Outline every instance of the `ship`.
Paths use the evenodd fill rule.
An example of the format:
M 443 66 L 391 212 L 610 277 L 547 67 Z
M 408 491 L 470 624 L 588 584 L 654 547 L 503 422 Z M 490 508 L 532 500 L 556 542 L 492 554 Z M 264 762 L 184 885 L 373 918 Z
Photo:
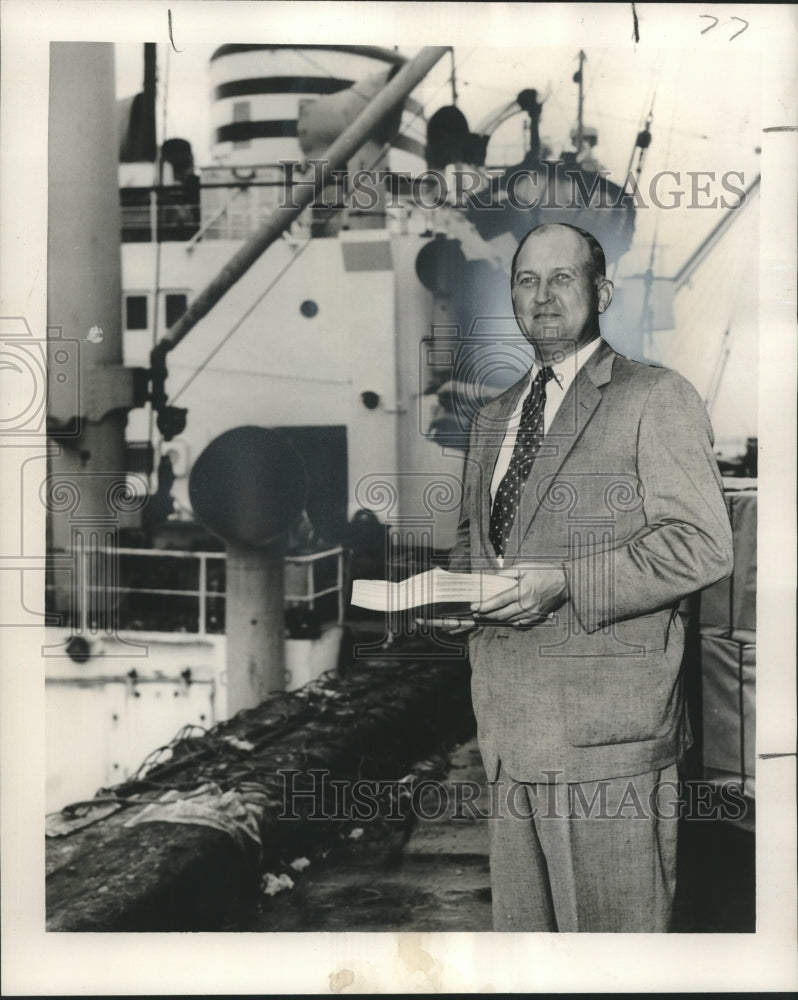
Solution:
M 177 136 L 156 138 L 156 47 L 144 45 L 141 92 L 97 113 L 97 142 L 115 125 L 113 180 L 88 176 L 85 211 L 118 219 L 118 337 L 83 316 L 56 330 L 69 289 L 53 289 L 50 362 L 83 365 L 83 409 L 52 379 L 47 430 L 59 453 L 51 459 L 47 596 L 47 809 L 52 812 L 130 777 L 147 755 L 186 725 L 208 729 L 274 690 L 295 690 L 337 667 L 351 637 L 350 581 L 357 577 L 398 578 L 444 562 L 454 539 L 468 427 L 475 410 L 517 380 L 532 358 L 509 308 L 509 269 L 518 238 L 541 221 L 567 221 L 596 233 L 614 274 L 634 246 L 638 181 L 652 136 L 650 119 L 629 134 L 630 172 L 613 180 L 602 167 L 598 132 L 583 115 L 584 52 L 576 53 L 571 93 L 576 121 L 562 148 L 553 149 L 542 134 L 548 97 L 534 79 L 472 128 L 455 97 L 431 108 L 416 99 L 418 83 L 449 50 L 425 50 L 411 58 L 389 48 L 337 45 L 221 44 L 210 57 L 212 163 L 198 166 L 189 142 Z M 697 324 L 710 323 L 706 289 L 735 278 L 756 255 L 757 180 L 668 277 L 655 273 L 653 244 L 647 269 L 628 276 L 608 340 L 629 356 L 672 365 L 694 379 L 712 412 L 735 357 L 756 350 L 756 299 L 744 300 L 700 351 L 700 370 L 686 371 L 685 339 Z M 708 767 L 719 781 L 740 780 L 753 799 L 756 426 L 715 430 L 732 451 L 720 456 L 734 518 L 740 566 L 728 588 L 703 604 Z M 54 54 L 54 69 L 79 90 L 87 58 L 96 60 L 93 79 L 113 73 L 107 54 L 67 51 Z M 60 494 L 77 484 L 115 497 L 112 517 L 65 502 Z M 520 156 L 507 162 L 494 158 L 491 136 L 512 118 L 523 128 Z M 402 627 L 375 616 L 359 615 L 374 649 L 395 650 Z M 382 101 L 368 130 L 357 123 Z M 328 161 L 343 141 L 336 171 Z M 111 440 L 91 424 L 112 426 Z

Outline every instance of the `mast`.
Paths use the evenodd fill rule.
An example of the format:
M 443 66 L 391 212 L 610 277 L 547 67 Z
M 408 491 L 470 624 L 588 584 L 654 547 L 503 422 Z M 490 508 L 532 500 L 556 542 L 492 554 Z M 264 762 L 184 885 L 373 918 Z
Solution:
M 456 82 L 456 72 L 454 47 L 450 48 L 451 64 L 451 81 L 452 101 L 452 105 L 456 107 L 457 105 L 458 96 Z
M 576 138 L 575 142 L 577 154 L 581 151 L 582 140 L 583 136 L 583 99 L 584 95 L 583 80 L 583 68 L 586 57 L 584 51 L 580 49 L 578 56 L 579 60 L 579 68 L 574 75 L 573 80 L 578 83 L 578 101 Z

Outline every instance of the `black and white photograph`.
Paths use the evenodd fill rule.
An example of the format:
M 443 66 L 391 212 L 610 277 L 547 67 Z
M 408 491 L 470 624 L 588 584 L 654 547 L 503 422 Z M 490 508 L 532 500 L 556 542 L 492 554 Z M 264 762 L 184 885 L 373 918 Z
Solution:
M 95 2 L 5 0 L 2 73 L 3 245 L 0 455 L 3 463 L 2 704 L 3 991 L 16 995 L 691 991 L 792 990 L 796 984 L 795 370 L 796 321 L 796 6 L 739 4 Z

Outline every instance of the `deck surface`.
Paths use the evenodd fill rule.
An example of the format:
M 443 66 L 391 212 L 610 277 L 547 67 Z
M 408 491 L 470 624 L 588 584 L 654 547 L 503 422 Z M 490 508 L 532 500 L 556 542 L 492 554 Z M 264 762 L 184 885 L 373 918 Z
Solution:
M 486 802 L 485 777 L 475 739 L 453 749 L 448 762 L 441 761 L 427 773 L 449 791 L 449 815 L 437 820 L 420 820 L 410 827 L 382 822 L 342 824 L 339 841 L 310 860 L 311 864 L 300 871 L 291 868 L 292 857 L 273 875 L 288 874 L 294 887 L 262 897 L 251 911 L 241 914 L 241 924 L 228 930 L 300 932 L 305 931 L 488 931 L 492 930 L 487 821 L 466 816 L 453 817 L 455 798 L 451 782 L 476 781 L 483 787 L 477 806 Z M 674 912 L 673 933 L 742 933 L 755 931 L 753 834 L 726 822 L 682 822 L 678 867 L 678 886 Z M 439 798 L 436 792 L 423 801 L 426 814 L 434 815 Z

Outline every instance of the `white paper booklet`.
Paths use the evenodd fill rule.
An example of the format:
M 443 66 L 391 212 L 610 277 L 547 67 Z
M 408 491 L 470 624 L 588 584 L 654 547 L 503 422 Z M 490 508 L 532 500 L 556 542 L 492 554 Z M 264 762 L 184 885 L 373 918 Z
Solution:
M 352 604 L 370 610 L 394 612 L 425 605 L 458 603 L 467 604 L 489 598 L 515 585 L 513 579 L 489 573 L 451 573 L 438 567 L 429 571 L 410 577 L 398 583 L 376 580 L 357 580 L 353 581 Z

